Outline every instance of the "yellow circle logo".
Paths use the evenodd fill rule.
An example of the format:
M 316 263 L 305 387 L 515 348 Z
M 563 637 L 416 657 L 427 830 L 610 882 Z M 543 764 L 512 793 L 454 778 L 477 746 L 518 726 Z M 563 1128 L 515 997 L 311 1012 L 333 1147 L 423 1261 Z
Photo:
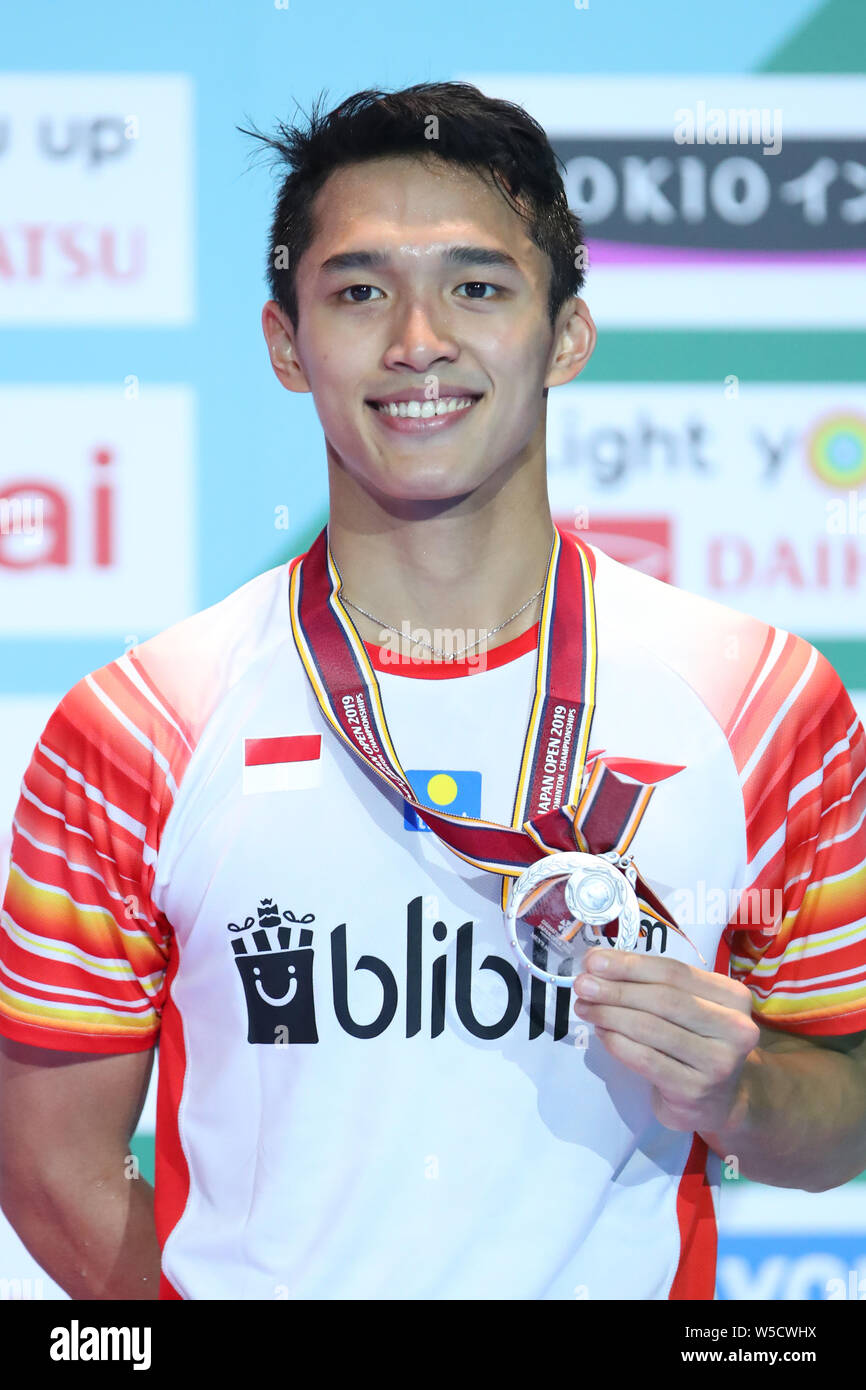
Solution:
M 439 806 L 448 806 L 456 799 L 458 790 L 457 783 L 453 777 L 444 773 L 439 773 L 429 778 L 427 786 L 427 793 L 432 803 Z

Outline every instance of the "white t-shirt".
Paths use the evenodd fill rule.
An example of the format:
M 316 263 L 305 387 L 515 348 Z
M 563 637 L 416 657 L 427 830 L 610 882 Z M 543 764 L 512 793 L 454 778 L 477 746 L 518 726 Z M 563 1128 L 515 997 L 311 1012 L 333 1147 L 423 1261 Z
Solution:
M 42 1046 L 104 1053 L 159 1048 L 155 1193 L 164 1298 L 199 1299 L 652 1299 L 713 1297 L 721 1161 L 698 1135 L 669 1130 L 654 1118 L 649 1084 L 614 1058 L 574 1011 L 575 994 L 531 979 L 505 940 L 497 878 L 462 861 L 338 737 L 323 718 L 296 652 L 289 619 L 288 577 L 294 558 L 78 681 L 52 713 L 22 781 L 0 937 L 0 1033 Z M 800 1034 L 848 1034 L 866 1028 L 866 764 L 863 729 L 833 668 L 804 640 L 641 575 L 589 547 L 595 572 L 599 675 L 590 749 L 628 777 L 630 760 L 650 760 L 657 784 L 630 847 L 636 865 L 713 968 L 748 982 L 757 1020 Z M 393 743 L 420 801 L 509 825 L 535 670 L 536 628 L 488 653 L 487 665 L 391 665 L 370 645 Z M 780 912 L 777 932 L 728 925 L 744 888 Z M 684 939 L 658 928 L 640 947 L 700 966 Z

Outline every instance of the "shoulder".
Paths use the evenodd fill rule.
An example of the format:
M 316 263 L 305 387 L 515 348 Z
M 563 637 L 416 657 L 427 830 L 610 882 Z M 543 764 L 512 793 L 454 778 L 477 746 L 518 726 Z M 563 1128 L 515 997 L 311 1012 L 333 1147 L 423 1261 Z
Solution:
M 618 562 L 592 546 L 596 566 L 595 593 L 600 642 L 605 638 L 607 650 L 615 651 L 617 646 L 643 652 L 649 662 L 659 662 L 677 674 L 707 707 L 730 740 L 749 731 L 753 738 L 773 725 L 791 730 L 818 709 L 829 710 L 835 703 L 849 721 L 857 717 L 835 669 L 808 640 L 722 604 L 655 579 Z
M 150 784 L 156 768 L 171 793 L 215 707 L 234 684 L 270 645 L 284 639 L 288 628 L 287 593 L 289 561 L 253 578 L 218 602 L 183 619 L 82 677 L 61 699 L 46 726 L 40 745 L 45 755 L 68 762 L 82 777 L 99 770 L 102 783 L 113 765 L 124 784 Z
M 173 718 L 191 742 L 195 743 L 217 704 L 260 656 L 289 635 L 288 590 L 289 561 L 254 577 L 216 603 L 193 614 L 138 645 L 110 665 L 131 683 L 130 696 L 140 704 L 163 710 Z

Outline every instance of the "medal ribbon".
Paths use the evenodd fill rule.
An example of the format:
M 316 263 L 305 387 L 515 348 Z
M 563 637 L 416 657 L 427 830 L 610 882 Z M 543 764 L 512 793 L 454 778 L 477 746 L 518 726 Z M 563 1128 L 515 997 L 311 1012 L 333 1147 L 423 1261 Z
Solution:
M 305 555 L 293 566 L 290 579 L 290 614 L 295 645 L 324 717 L 347 746 L 412 806 L 418 816 L 459 857 L 477 868 L 502 875 L 501 906 L 507 907 L 509 881 L 545 855 L 559 851 L 600 853 L 620 845 L 600 843 L 612 832 L 598 818 L 599 793 L 612 786 L 602 774 L 621 780 L 597 763 L 582 794 L 595 697 L 597 666 L 597 639 L 592 569 L 588 552 L 576 541 L 567 544 L 555 527 L 542 599 L 533 700 L 524 743 L 510 826 L 433 809 L 419 801 L 402 768 L 387 725 L 379 684 L 365 647 L 340 598 L 342 579 L 331 551 L 326 525 Z M 638 876 L 636 890 L 646 910 L 679 931 L 658 899 Z M 627 845 L 640 819 L 638 802 L 654 788 L 638 785 L 621 829 Z

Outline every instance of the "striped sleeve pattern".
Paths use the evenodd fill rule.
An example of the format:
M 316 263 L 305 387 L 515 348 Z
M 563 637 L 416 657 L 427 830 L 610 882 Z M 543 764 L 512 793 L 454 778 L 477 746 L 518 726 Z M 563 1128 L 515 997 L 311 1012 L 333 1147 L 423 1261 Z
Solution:
M 157 1040 L 171 933 L 169 924 L 150 901 L 160 835 L 193 748 L 189 733 L 160 697 L 133 651 L 81 679 L 61 700 L 50 717 L 23 776 L 13 825 L 10 870 L 0 917 L 0 1033 L 21 1042 L 55 1049 L 102 1053 L 148 1050 Z
M 737 766 L 744 799 L 748 853 L 747 888 L 725 934 L 731 949 L 731 975 L 747 983 L 753 994 L 753 1014 L 759 1022 L 808 1035 L 840 1035 L 866 1030 L 866 739 L 864 729 L 835 670 L 809 642 L 771 628 L 754 675 L 726 731 Z

